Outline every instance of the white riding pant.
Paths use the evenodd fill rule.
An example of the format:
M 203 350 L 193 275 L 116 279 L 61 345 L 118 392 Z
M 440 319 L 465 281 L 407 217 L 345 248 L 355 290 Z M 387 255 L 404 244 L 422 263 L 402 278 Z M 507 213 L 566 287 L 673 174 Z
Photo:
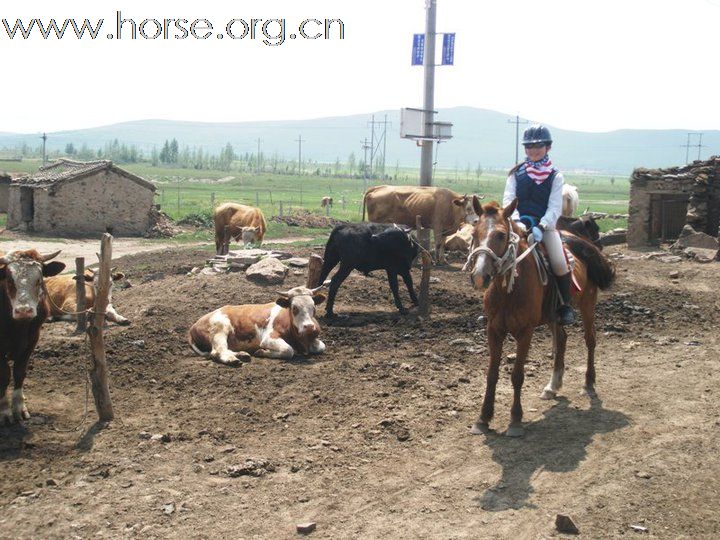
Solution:
M 552 229 L 546 229 L 543 234 L 543 238 L 542 242 L 545 247 L 553 273 L 557 276 L 562 276 L 567 274 L 570 270 L 559 231 Z

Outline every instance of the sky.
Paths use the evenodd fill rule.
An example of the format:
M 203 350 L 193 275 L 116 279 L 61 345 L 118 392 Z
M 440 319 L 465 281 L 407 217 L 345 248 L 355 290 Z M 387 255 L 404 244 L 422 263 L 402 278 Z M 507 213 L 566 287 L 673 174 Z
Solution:
M 425 32 L 425 0 L 324 0 L 168 1 L 4 0 L 0 5 L 0 54 L 4 76 L 0 88 L 0 132 L 32 132 L 69 130 L 151 118 L 195 121 L 230 122 L 319 118 L 423 106 L 423 68 L 411 66 L 412 34 Z M 437 32 L 455 32 L 455 65 L 436 67 L 435 108 L 467 106 L 496 110 L 569 130 L 603 131 L 627 128 L 705 130 L 720 129 L 717 29 L 720 18 L 720 0 L 585 0 L 504 1 L 437 0 Z M 106 37 L 115 32 L 117 13 L 139 26 L 144 19 L 172 19 L 209 20 L 215 31 L 208 39 L 174 38 L 182 32 L 169 22 L 167 37 L 130 39 L 131 25 L 125 22 L 121 39 Z M 34 33 L 26 40 L 8 37 L 3 19 L 12 27 L 19 18 L 27 26 L 34 17 L 48 24 L 50 19 L 105 20 L 97 39 L 76 39 L 70 28 L 60 40 Z M 344 24 L 344 39 L 339 39 L 338 24 L 331 28 L 330 39 L 289 39 L 304 19 L 340 19 Z M 261 25 L 269 19 L 285 19 L 285 42 L 266 46 Z M 216 38 L 233 18 L 232 34 L 237 38 L 257 18 L 255 39 Z M 270 43 L 278 43 L 278 22 L 270 22 L 266 28 Z M 151 20 L 143 27 L 148 38 L 157 33 Z M 202 21 L 195 26 L 196 36 L 207 34 Z M 306 24 L 306 34 L 315 35 L 315 22 Z

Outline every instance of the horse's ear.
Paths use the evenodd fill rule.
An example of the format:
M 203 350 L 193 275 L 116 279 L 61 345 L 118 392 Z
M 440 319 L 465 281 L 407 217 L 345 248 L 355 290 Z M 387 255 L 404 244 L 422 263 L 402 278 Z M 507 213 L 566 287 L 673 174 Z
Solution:
M 584 214 L 588 214 L 590 210 L 590 206 L 588 206 L 583 213 Z
M 517 197 L 513 199 L 513 200 L 508 206 L 504 208 L 503 212 L 503 216 L 505 219 L 509 219 L 515 211 L 517 207 L 518 203 L 518 199 Z
M 483 214 L 483 210 L 481 205 L 480 203 L 480 199 L 475 195 L 473 195 L 472 203 L 473 209 L 478 216 L 480 216 Z

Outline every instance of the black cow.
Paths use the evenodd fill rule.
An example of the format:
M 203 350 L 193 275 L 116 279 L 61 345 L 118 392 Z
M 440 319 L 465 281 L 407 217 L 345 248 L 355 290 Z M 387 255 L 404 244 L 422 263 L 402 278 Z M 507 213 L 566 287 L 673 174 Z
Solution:
M 589 241 L 602 249 L 598 242 L 600 237 L 600 230 L 596 221 L 592 215 L 584 215 L 578 218 L 561 216 L 558 220 L 557 227 L 560 230 L 564 230 Z
M 326 317 L 334 317 L 333 308 L 335 297 L 340 286 L 354 268 L 367 275 L 370 271 L 385 269 L 396 306 L 402 315 L 408 312 L 402 305 L 398 290 L 398 275 L 402 276 L 414 306 L 419 304 L 414 291 L 410 268 L 419 251 L 417 245 L 411 238 L 409 232 L 394 225 L 367 223 L 361 224 L 342 224 L 335 227 L 331 233 L 325 248 L 324 261 L 320 277 L 320 284 L 324 282 L 333 268 L 340 262 L 340 267 L 331 280 L 326 307 Z

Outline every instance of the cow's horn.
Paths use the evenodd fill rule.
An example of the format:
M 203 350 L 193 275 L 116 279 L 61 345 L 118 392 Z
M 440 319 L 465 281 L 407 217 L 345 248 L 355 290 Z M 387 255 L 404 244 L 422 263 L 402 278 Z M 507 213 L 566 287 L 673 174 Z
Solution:
M 41 261 L 44 262 L 48 261 L 54 258 L 61 253 L 62 249 L 57 251 L 46 255 L 41 255 Z
M 283 297 L 288 298 L 290 296 L 288 292 L 276 291 L 275 290 L 276 294 L 277 294 Z
M 311 291 L 313 294 L 323 288 L 329 286 L 329 285 L 331 282 L 331 280 L 326 280 L 326 281 L 317 287 L 312 289 L 311 290 Z

